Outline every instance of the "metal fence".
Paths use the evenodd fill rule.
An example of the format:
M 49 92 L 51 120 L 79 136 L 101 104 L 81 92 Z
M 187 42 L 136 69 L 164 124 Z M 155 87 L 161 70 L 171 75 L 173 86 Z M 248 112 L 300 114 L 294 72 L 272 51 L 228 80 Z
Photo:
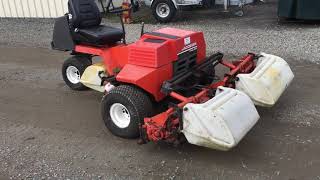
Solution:
M 61 16 L 67 12 L 67 4 L 68 0 L 0 0 L 0 17 L 26 17 L 47 18 L 52 18 L 56 17 Z

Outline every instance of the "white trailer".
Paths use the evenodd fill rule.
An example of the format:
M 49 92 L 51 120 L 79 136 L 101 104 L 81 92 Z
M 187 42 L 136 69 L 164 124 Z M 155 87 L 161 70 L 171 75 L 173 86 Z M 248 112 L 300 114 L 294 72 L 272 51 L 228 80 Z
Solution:
M 240 6 L 244 4 L 252 3 L 255 0 L 143 0 L 146 6 L 150 7 L 152 10 L 153 16 L 160 22 L 168 22 L 172 20 L 172 19 L 175 15 L 178 9 L 181 9 L 182 6 L 201 6 L 205 4 L 223 4 L 226 10 L 229 5 L 236 5 Z

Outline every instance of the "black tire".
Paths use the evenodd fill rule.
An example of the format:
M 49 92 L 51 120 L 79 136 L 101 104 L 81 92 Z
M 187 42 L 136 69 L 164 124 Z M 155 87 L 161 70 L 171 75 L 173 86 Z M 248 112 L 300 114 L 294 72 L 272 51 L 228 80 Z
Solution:
M 144 122 L 144 117 L 150 117 L 153 113 L 153 109 L 152 102 L 149 96 L 141 90 L 133 86 L 126 85 L 122 85 L 115 88 L 105 95 L 102 100 L 101 107 L 102 116 L 104 124 L 111 132 L 113 134 L 120 137 L 130 139 L 139 137 L 140 133 L 139 132 L 139 124 Z M 120 104 L 124 106 L 129 113 L 130 117 L 129 124 L 125 127 L 120 127 L 113 121 L 111 117 L 111 113 L 110 108 L 115 104 Z
M 67 69 L 71 66 L 75 67 L 78 71 L 80 74 L 80 78 L 88 66 L 92 65 L 92 61 L 90 56 L 84 56 L 76 55 L 78 56 L 73 56 L 68 59 L 63 63 L 62 70 L 62 75 L 65 82 L 71 89 L 76 90 L 84 90 L 89 89 L 80 82 L 75 83 L 75 82 L 70 81 L 67 75 Z
M 162 23 L 166 23 L 171 21 L 174 17 L 177 11 L 176 7 L 175 6 L 172 1 L 173 0 L 155 0 L 155 2 L 153 2 L 151 9 L 152 7 L 152 13 L 155 19 L 160 22 Z M 157 11 L 158 6 L 162 4 L 166 4 L 169 8 L 169 12 L 167 16 L 163 17 L 158 14 Z

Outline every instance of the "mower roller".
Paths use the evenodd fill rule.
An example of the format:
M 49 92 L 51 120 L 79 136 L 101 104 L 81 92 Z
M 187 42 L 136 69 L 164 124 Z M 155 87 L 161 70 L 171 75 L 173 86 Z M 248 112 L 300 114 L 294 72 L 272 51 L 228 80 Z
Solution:
M 282 58 L 264 53 L 257 54 L 249 53 L 237 61 L 228 61 L 224 59 L 222 52 L 206 57 L 206 46 L 203 33 L 172 28 L 163 28 L 149 33 L 142 30 L 141 37 L 135 42 L 126 44 L 124 27 L 122 22 L 122 29 L 101 25 L 101 15 L 93 0 L 69 0 L 69 13 L 62 17 L 57 18 L 54 29 L 52 45 L 53 49 L 71 52 L 72 57 L 65 61 L 62 68 L 63 79 L 71 89 L 78 90 L 90 88 L 104 93 L 101 105 L 102 116 L 104 124 L 114 135 L 126 138 L 133 138 L 140 137 L 139 143 L 156 142 L 162 141 L 177 144 L 186 140 L 192 144 L 220 150 L 228 150 L 236 146 L 256 123 L 260 117 L 254 105 L 273 106 L 291 82 L 294 76 L 289 66 Z M 226 67 L 228 71 L 221 79 L 215 73 L 216 66 Z M 95 56 L 102 57 L 102 62 L 93 64 L 91 59 Z

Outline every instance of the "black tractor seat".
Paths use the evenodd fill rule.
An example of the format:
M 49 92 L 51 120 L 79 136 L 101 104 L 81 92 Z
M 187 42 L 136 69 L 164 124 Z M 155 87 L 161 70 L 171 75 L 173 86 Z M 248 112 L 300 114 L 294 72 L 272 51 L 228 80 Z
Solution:
M 98 45 L 113 44 L 119 41 L 123 38 L 123 32 L 121 29 L 112 27 L 110 26 L 98 25 L 100 26 L 96 26 L 87 28 L 76 29 L 76 32 L 74 33 L 77 38 L 75 40 L 76 42 L 85 44 Z
M 69 0 L 68 5 L 69 12 L 71 16 L 70 17 L 70 22 L 72 38 L 76 44 L 87 44 L 97 46 L 113 44 L 120 41 L 124 38 L 124 33 L 122 29 L 109 26 L 100 25 L 102 18 L 99 10 L 94 0 Z

